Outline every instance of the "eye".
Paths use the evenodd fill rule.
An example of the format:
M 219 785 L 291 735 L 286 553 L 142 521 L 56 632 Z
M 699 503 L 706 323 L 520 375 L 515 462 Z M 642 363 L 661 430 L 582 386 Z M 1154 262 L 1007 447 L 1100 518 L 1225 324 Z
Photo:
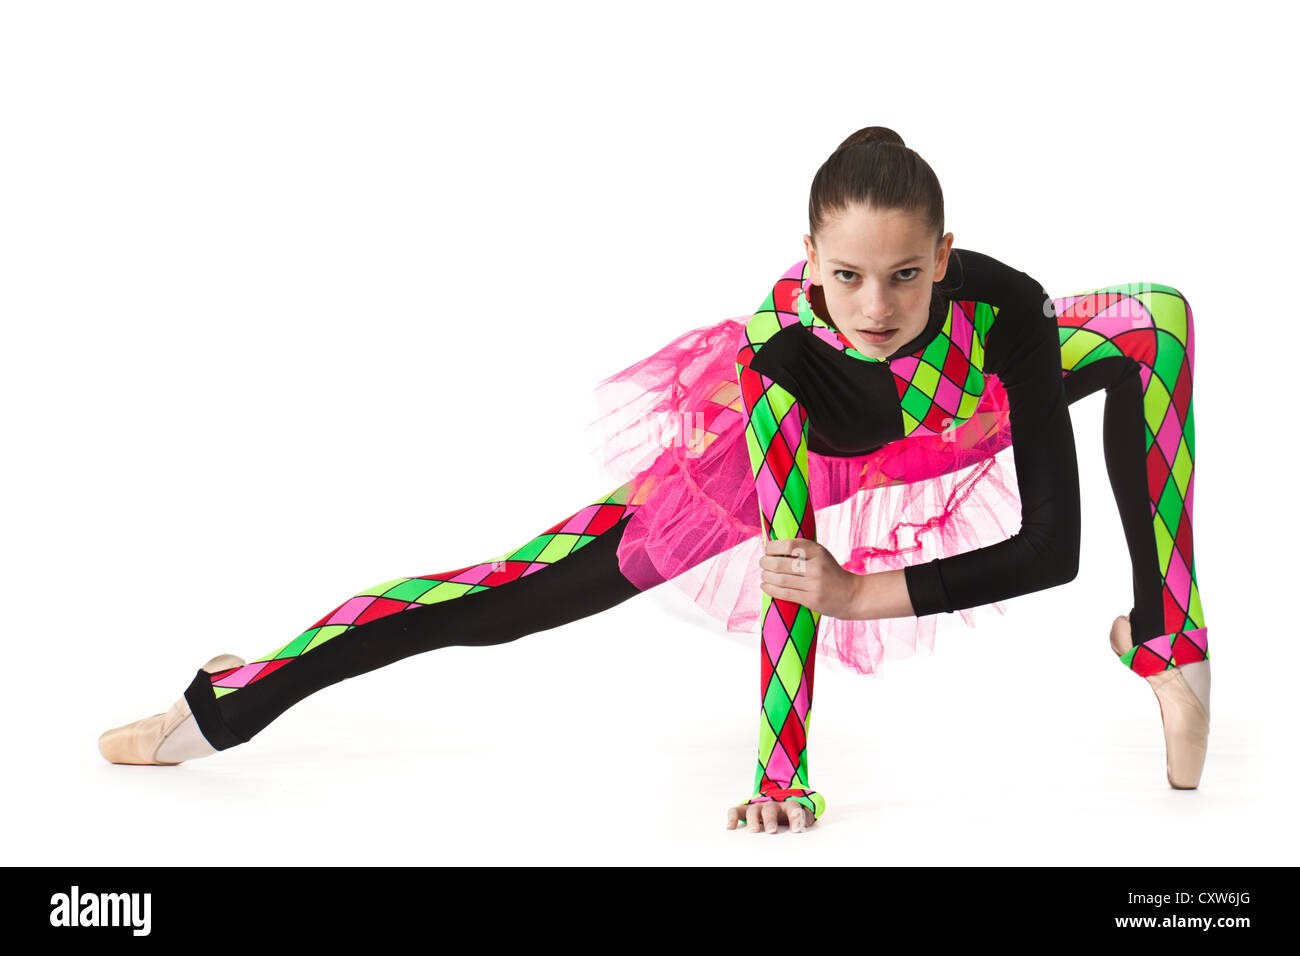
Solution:
M 914 280 L 921 271 L 918 267 L 911 267 L 911 268 L 900 270 L 895 273 L 896 277 L 900 277 L 900 281 L 907 282 Z M 857 273 L 850 270 L 838 269 L 832 273 L 837 277 L 857 277 Z M 847 283 L 854 280 L 851 278 L 841 278 L 841 281 Z

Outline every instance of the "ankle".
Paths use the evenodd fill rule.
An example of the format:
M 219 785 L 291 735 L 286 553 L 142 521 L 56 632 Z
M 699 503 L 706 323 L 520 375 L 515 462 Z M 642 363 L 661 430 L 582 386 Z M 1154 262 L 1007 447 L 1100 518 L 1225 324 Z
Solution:
M 177 763 L 209 756 L 217 751 L 204 737 L 187 706 L 184 706 L 184 714 L 173 723 L 173 713 L 169 713 L 165 723 L 166 735 L 156 752 L 155 759 L 167 763 Z M 184 705 L 183 697 L 177 704 Z M 173 711 L 177 710 L 174 704 Z

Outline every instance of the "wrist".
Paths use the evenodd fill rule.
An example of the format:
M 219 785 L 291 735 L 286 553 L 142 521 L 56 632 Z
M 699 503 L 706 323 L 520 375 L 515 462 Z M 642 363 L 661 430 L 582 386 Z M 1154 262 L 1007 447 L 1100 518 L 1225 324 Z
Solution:
M 858 574 L 854 573 L 854 594 L 850 619 L 855 620 L 867 620 L 872 619 L 874 590 L 871 573 Z
M 853 619 L 866 620 L 915 616 L 907 585 L 904 570 L 900 569 L 872 572 L 855 576 Z

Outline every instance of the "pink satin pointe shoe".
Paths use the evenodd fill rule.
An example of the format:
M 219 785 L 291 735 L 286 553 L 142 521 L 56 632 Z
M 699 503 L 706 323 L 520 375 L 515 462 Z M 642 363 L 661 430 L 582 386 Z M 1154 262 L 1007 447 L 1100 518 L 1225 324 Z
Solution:
M 104 732 L 99 738 L 100 753 L 111 763 L 141 765 L 176 765 L 184 761 L 210 755 L 216 751 L 202 735 L 183 695 L 166 713 L 156 714 Z M 202 670 L 213 673 L 245 665 L 245 660 L 231 654 L 221 654 L 204 664 Z
M 1204 660 L 1160 671 L 1145 678 L 1154 690 L 1159 704 L 1165 739 L 1167 778 L 1170 786 L 1176 789 L 1194 789 L 1198 787 L 1207 751 L 1209 717 L 1210 661 Z M 1113 623 L 1110 638 L 1112 650 L 1121 657 L 1132 648 L 1131 631 L 1127 615 L 1120 615 Z

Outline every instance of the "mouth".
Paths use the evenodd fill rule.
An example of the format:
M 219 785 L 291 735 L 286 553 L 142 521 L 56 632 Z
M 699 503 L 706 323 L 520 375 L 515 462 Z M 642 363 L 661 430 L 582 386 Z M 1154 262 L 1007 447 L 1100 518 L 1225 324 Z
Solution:
M 858 329 L 859 333 L 870 343 L 882 343 L 888 341 L 897 330 L 896 328 L 889 328 L 878 331 L 867 329 Z

